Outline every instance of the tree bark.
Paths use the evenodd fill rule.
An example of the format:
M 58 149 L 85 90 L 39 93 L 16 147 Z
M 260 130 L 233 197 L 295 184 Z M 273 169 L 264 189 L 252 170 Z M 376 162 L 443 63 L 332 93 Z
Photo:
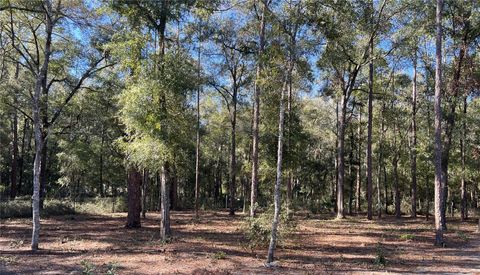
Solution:
M 149 174 L 147 169 L 144 169 L 143 173 L 142 192 L 142 218 L 144 219 L 146 218 L 147 206 L 147 191 L 149 179 Z
M 411 175 L 412 179 L 411 186 L 411 217 L 416 219 L 417 208 L 416 210 L 417 192 L 417 126 L 416 122 L 417 104 L 417 51 L 415 48 L 415 55 L 413 61 L 413 77 L 412 100 L 412 116 L 411 133 L 412 137 L 411 138 L 412 142 L 411 147 Z
M 369 84 L 368 103 L 368 114 L 367 137 L 367 169 L 366 173 L 367 181 L 367 219 L 371 221 L 373 213 L 372 190 L 372 164 L 373 166 L 372 159 L 372 135 L 373 113 L 373 80 L 374 74 L 373 61 L 370 61 L 369 66 L 369 81 L 368 86 Z M 373 45 L 371 45 L 370 51 L 373 52 Z
M 231 126 L 231 141 L 230 164 L 230 171 L 229 194 L 229 215 L 231 216 L 235 215 L 235 211 L 236 203 L 235 199 L 236 183 L 236 127 L 237 105 L 237 88 L 235 83 L 234 86 L 232 96 L 232 105 L 233 111 L 232 109 Z
M 444 217 L 442 214 L 442 208 L 444 197 L 442 193 L 442 184 L 443 180 L 442 169 L 442 138 L 441 140 L 442 128 L 441 124 L 442 116 L 441 101 L 442 75 L 442 18 L 443 0 L 436 0 L 436 60 L 435 83 L 435 98 L 434 102 L 435 122 L 435 141 L 434 145 L 435 155 L 435 211 L 435 245 L 440 246 L 444 245 L 443 232 Z
M 357 154 L 358 164 L 356 174 L 356 204 L 355 206 L 357 215 L 361 210 L 361 178 L 362 158 L 361 154 L 362 148 L 362 139 L 361 134 L 362 136 L 361 125 L 361 107 L 359 110 L 358 127 L 357 132 L 358 138 L 358 142 L 357 146 L 358 146 Z
M 281 199 L 281 195 L 282 169 L 283 142 L 284 128 L 284 117 L 285 113 L 284 100 L 286 87 L 288 81 L 285 81 L 283 84 L 279 106 L 279 114 L 278 135 L 277 156 L 276 175 L 276 179 L 274 191 L 274 215 L 272 225 L 271 237 L 269 246 L 268 251 L 267 264 L 273 263 L 274 259 L 274 254 L 276 246 L 277 240 L 277 234 L 278 226 L 280 219 Z M 292 64 L 288 65 L 292 67 Z
M 462 123 L 462 137 L 460 141 L 461 153 L 461 217 L 462 221 L 466 220 L 468 218 L 467 199 L 467 194 L 465 177 L 465 173 L 466 153 L 465 155 L 466 147 L 466 126 L 467 104 L 467 97 L 465 96 L 463 100 L 463 115 L 464 115 Z
M 250 210 L 250 216 L 253 217 L 256 215 L 257 198 L 258 182 L 258 164 L 259 142 L 259 133 L 260 111 L 260 98 L 261 92 L 260 85 L 260 81 L 263 65 L 262 57 L 264 49 L 265 43 L 265 31 L 267 3 L 270 0 L 262 0 L 263 7 L 260 21 L 259 34 L 259 48 L 257 56 L 257 62 L 256 77 L 254 85 L 254 105 L 252 135 L 252 168 L 251 187 Z
M 195 175 L 195 216 L 198 220 L 199 216 L 199 195 L 200 173 L 200 129 L 200 84 L 197 88 L 196 99 L 196 120 L 197 118 L 196 125 L 196 154 Z M 199 43 L 198 50 L 198 66 L 197 71 L 198 75 L 198 79 L 200 82 L 201 74 L 201 43 Z
M 42 106 L 41 92 L 42 92 L 43 83 L 46 82 L 50 58 L 52 52 L 51 47 L 53 28 L 52 18 L 53 20 L 52 4 L 50 0 L 45 0 L 45 34 L 44 57 L 43 63 L 40 68 L 39 72 L 36 77 L 33 99 L 33 118 L 35 141 L 35 154 L 33 174 L 34 174 L 33 183 L 32 208 L 32 222 L 33 226 L 31 247 L 32 251 L 38 250 L 39 246 L 40 220 L 40 187 L 41 177 L 42 155 L 43 147 L 45 144 L 42 128 L 41 114 Z
M 128 171 L 128 189 L 127 187 L 128 195 L 128 210 L 126 228 L 141 228 L 141 221 L 140 216 L 142 209 L 142 204 L 141 206 L 142 198 L 142 175 L 136 168 L 130 167 Z
M 29 120 L 25 118 L 24 122 L 22 134 L 22 142 L 20 154 L 18 167 L 19 173 L 18 179 L 17 194 L 22 194 L 22 190 L 24 170 L 24 163 L 25 159 L 26 151 L 29 151 L 30 146 L 26 147 L 26 143 L 27 141 L 30 145 L 31 135 L 29 124 Z
M 344 207 L 344 195 L 343 191 L 345 179 L 345 158 L 344 154 L 345 146 L 345 132 L 346 122 L 347 96 L 345 91 L 341 98 L 340 112 L 338 120 L 338 145 L 337 149 L 338 169 L 337 195 L 336 206 L 337 204 L 336 218 L 341 219 L 345 218 Z
M 161 167 L 160 178 L 161 176 L 160 185 L 161 200 L 160 207 L 160 212 L 161 216 L 160 225 L 160 235 L 162 240 L 165 241 L 168 239 L 171 233 L 170 224 L 170 200 L 169 196 L 170 196 L 168 180 L 168 163 L 165 162 Z

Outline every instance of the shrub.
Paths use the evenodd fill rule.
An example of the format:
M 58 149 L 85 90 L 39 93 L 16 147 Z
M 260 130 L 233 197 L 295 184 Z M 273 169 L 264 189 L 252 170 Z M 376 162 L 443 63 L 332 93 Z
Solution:
M 376 247 L 376 256 L 374 260 L 374 264 L 378 266 L 384 267 L 386 264 L 386 260 L 384 250 L 382 244 L 379 242 Z
M 82 267 L 82 274 L 85 275 L 91 275 L 95 274 L 95 265 L 89 261 L 84 259 L 84 260 L 81 261 L 80 264 Z
M 242 229 L 248 241 L 248 247 L 252 249 L 262 247 L 266 247 L 269 243 L 271 235 L 271 230 L 272 222 L 274 214 L 274 207 L 270 206 L 265 212 L 261 213 L 254 218 L 250 217 L 247 217 Z M 279 227 L 278 228 L 277 241 L 280 246 L 284 240 L 293 232 L 296 226 L 295 222 L 291 219 L 289 219 L 286 209 L 282 209 L 281 211 Z
M 413 240 L 414 240 L 415 236 L 416 235 L 410 234 L 403 234 L 398 237 L 402 240 L 408 241 Z

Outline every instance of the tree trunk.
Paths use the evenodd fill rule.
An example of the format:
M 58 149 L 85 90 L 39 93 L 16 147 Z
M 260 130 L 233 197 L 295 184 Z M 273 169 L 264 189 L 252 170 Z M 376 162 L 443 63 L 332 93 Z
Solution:
M 411 138 L 412 142 L 411 147 L 411 174 L 412 178 L 411 187 L 411 217 L 416 219 L 416 215 L 417 209 L 416 210 L 417 192 L 417 133 L 416 117 L 417 107 L 417 51 L 415 48 L 415 56 L 413 62 L 413 77 L 412 100 L 412 121 L 411 128 L 412 126 L 411 132 L 412 136 Z
M 135 168 L 131 167 L 128 171 L 128 210 L 126 228 L 141 228 L 141 221 L 140 216 L 142 209 L 142 204 L 141 206 L 142 198 L 142 174 Z
M 29 151 L 27 146 L 26 145 L 27 139 L 30 145 L 31 135 L 29 124 L 29 120 L 25 118 L 24 123 L 22 135 L 22 142 L 20 154 L 18 167 L 19 173 L 17 190 L 17 194 L 22 194 L 22 189 L 24 169 L 24 163 L 25 159 L 26 151 Z
M 200 159 L 200 84 L 197 88 L 196 101 L 196 120 L 197 118 L 196 125 L 196 153 L 195 176 L 195 216 L 198 220 L 199 216 L 199 199 L 200 169 L 200 163 L 199 165 Z M 200 81 L 201 75 L 201 45 L 199 42 L 198 53 L 198 69 L 197 67 L 198 78 Z
M 349 193 L 349 215 L 352 215 L 353 211 L 353 203 L 354 191 L 354 187 L 355 179 L 353 174 L 354 152 L 354 134 L 352 129 L 351 133 L 350 142 L 351 142 L 349 156 L 349 180 L 350 184 Z
M 435 245 L 439 246 L 443 246 L 444 242 L 443 237 L 443 230 L 444 218 L 442 215 L 443 196 L 442 191 L 442 138 L 441 140 L 442 128 L 441 124 L 442 116 L 441 104 L 442 72 L 442 18 L 443 0 L 436 0 L 436 61 L 435 84 L 435 98 L 434 102 L 435 122 L 435 142 L 434 146 L 435 154 L 435 218 L 435 228 L 436 232 L 435 237 Z
M 357 215 L 361 210 L 361 178 L 362 158 L 361 154 L 362 146 L 362 139 L 361 134 L 362 136 L 361 127 L 361 109 L 359 109 L 358 127 L 357 131 L 358 139 L 358 147 L 357 154 L 358 164 L 356 174 L 356 204 L 355 206 Z
M 461 217 L 462 221 L 466 220 L 468 218 L 467 199 L 467 194 L 465 178 L 465 171 L 466 153 L 465 155 L 466 147 L 466 126 L 467 104 L 467 97 L 465 96 L 463 100 L 463 116 L 464 114 L 462 125 L 462 137 L 460 141 L 461 153 L 461 209 Z
M 42 106 L 41 94 L 43 85 L 47 80 L 47 75 L 50 58 L 52 52 L 51 47 L 53 28 L 52 19 L 53 15 L 52 8 L 52 4 L 49 0 L 45 0 L 45 35 L 44 58 L 43 63 L 36 78 L 33 99 L 33 118 L 35 141 L 35 150 L 33 187 L 32 206 L 32 225 L 33 223 L 31 250 L 36 251 L 39 247 L 40 219 L 40 187 L 41 177 L 42 155 L 43 147 L 45 144 L 42 128 L 41 114 Z
M 369 82 L 368 105 L 368 115 L 367 138 L 367 169 L 366 173 L 367 181 L 367 205 L 368 203 L 367 212 L 367 219 L 371 221 L 373 213 L 372 190 L 372 164 L 373 166 L 372 159 L 372 135 L 373 113 L 373 73 L 374 75 L 373 61 L 370 61 L 369 66 Z M 373 46 L 371 45 L 371 51 L 373 51 Z
M 168 180 L 168 163 L 164 163 L 161 168 L 160 178 L 161 176 L 160 185 L 161 200 L 160 207 L 161 205 L 160 212 L 161 216 L 160 225 L 160 235 L 162 240 L 165 241 L 168 239 L 171 233 L 170 224 L 170 201 L 169 196 L 170 196 Z
M 142 218 L 144 219 L 146 218 L 147 204 L 147 191 L 149 179 L 149 175 L 148 170 L 144 169 L 143 174 L 142 193 Z
M 282 170 L 283 139 L 284 129 L 284 116 L 285 112 L 284 103 L 285 92 L 287 84 L 287 81 L 285 81 L 281 92 L 281 96 L 279 110 L 278 140 L 277 151 L 276 179 L 274 191 L 274 215 L 272 225 L 271 237 L 269 246 L 268 251 L 267 264 L 273 263 L 274 259 L 274 254 L 276 246 L 277 240 L 277 235 L 278 225 L 280 220 L 281 200 L 281 194 Z M 292 67 L 292 64 L 288 65 Z
M 231 216 L 235 215 L 235 211 L 236 203 L 235 199 L 236 183 L 236 127 L 237 105 L 237 89 L 238 88 L 234 87 L 232 97 L 232 105 L 233 111 L 232 109 L 231 128 L 231 141 L 230 164 L 230 171 L 229 194 L 229 215 Z
M 18 149 L 18 117 L 17 112 L 18 111 L 14 110 L 12 121 L 12 132 L 13 136 L 12 145 L 12 150 L 11 171 L 10 178 L 11 180 L 10 185 L 11 183 L 10 194 L 10 199 L 14 200 L 17 195 L 18 187 L 17 182 L 18 184 L 18 166 L 19 162 Z M 17 101 L 16 99 L 14 100 Z M 15 97 L 16 98 L 16 94 Z
M 337 219 L 341 219 L 345 218 L 344 209 L 344 195 L 343 191 L 345 179 L 345 158 L 344 154 L 345 146 L 345 136 L 346 118 L 347 100 L 346 91 L 344 91 L 341 98 L 340 113 L 338 121 L 338 145 L 337 149 L 338 169 L 337 195 L 337 204 L 336 202 L 337 207 L 336 216 Z
M 170 177 L 169 176 L 170 182 L 169 194 L 170 209 L 174 210 L 178 210 L 181 206 L 179 205 L 178 194 L 178 179 L 176 166 L 174 163 L 171 167 L 171 173 L 169 173 Z
M 254 106 L 252 134 L 252 168 L 251 187 L 250 210 L 250 216 L 253 217 L 256 215 L 256 210 L 258 183 L 258 163 L 259 141 L 260 98 L 261 91 L 260 87 L 260 82 L 261 74 L 263 66 L 262 57 L 264 49 L 265 43 L 265 24 L 266 18 L 267 2 L 261 1 L 263 5 L 260 23 L 259 34 L 259 48 L 257 56 L 257 62 L 256 77 L 254 85 Z

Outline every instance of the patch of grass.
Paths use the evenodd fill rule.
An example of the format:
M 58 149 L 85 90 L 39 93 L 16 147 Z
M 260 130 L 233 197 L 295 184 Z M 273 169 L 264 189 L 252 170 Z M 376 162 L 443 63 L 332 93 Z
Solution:
M 415 239 L 415 235 L 414 234 L 410 234 L 406 233 L 408 234 L 403 234 L 399 236 L 400 240 L 409 241 L 411 241 Z
M 382 243 L 378 242 L 376 248 L 376 254 L 373 264 L 379 267 L 385 267 L 386 263 L 385 251 L 384 250 Z
M 81 261 L 80 264 L 82 267 L 82 275 L 91 275 L 95 274 L 95 265 L 88 260 L 85 259 Z
M 118 274 L 117 271 L 118 267 L 118 263 L 116 262 L 111 262 L 107 263 L 107 268 L 106 275 L 114 275 Z
M 11 264 L 16 262 L 17 260 L 18 259 L 14 256 L 1 256 L 0 254 L 0 264 L 5 265 Z
M 12 240 L 14 241 L 10 241 L 9 246 L 12 248 L 17 248 L 21 247 L 24 243 L 24 241 L 22 240 Z
M 461 231 L 457 231 L 457 235 L 462 241 L 467 242 L 469 240 L 468 236 L 465 232 Z
M 212 257 L 213 259 L 220 260 L 226 259 L 227 254 L 223 251 L 219 251 L 215 253 L 214 253 Z

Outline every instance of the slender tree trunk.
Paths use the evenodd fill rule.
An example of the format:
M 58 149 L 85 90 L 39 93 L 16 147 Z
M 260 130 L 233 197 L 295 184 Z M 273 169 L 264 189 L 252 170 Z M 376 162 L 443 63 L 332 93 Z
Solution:
M 337 195 L 337 209 L 336 218 L 341 219 L 345 218 L 344 207 L 344 194 L 345 170 L 345 158 L 344 154 L 345 146 L 345 136 L 346 118 L 347 100 L 346 91 L 344 91 L 341 98 L 340 114 L 338 121 L 338 145 L 337 149 L 338 169 Z
M 396 218 L 401 218 L 401 201 L 399 184 L 398 179 L 398 152 L 397 152 L 395 157 L 394 158 L 393 165 L 395 192 L 395 214 Z
M 467 97 L 465 96 L 463 100 L 463 113 L 464 115 L 462 125 L 462 137 L 460 141 L 461 153 L 461 170 L 462 168 L 461 175 L 461 217 L 462 221 L 466 220 L 468 218 L 467 199 L 467 194 L 465 178 L 465 171 L 466 153 L 465 155 L 466 147 L 466 126 L 467 104 Z
M 162 240 L 167 240 L 171 234 L 170 223 L 170 197 L 169 199 L 170 194 L 168 180 L 168 170 L 169 168 L 168 163 L 164 163 L 161 168 L 160 177 L 160 190 L 161 196 L 160 211 L 161 215 L 160 226 L 160 235 Z
M 197 117 L 196 126 L 196 154 L 195 177 L 195 216 L 198 220 L 199 216 L 199 196 L 200 174 L 200 163 L 199 165 L 200 159 L 200 88 L 200 84 L 197 88 L 196 103 L 196 119 Z M 197 70 L 198 76 L 198 80 L 202 79 L 201 78 L 201 43 L 199 43 L 198 52 L 198 66 Z
M 373 61 L 370 61 L 369 66 L 369 82 L 368 105 L 368 115 L 367 138 L 367 169 L 366 173 L 367 181 L 367 205 L 368 203 L 367 212 L 367 219 L 371 221 L 373 213 L 372 190 L 372 164 L 373 166 L 372 159 L 372 135 L 373 113 L 373 80 L 374 74 Z M 373 45 L 371 45 L 370 51 L 373 52 Z
M 277 235 L 278 225 L 280 220 L 281 198 L 282 168 L 283 141 L 284 129 L 284 117 L 285 113 L 284 102 L 285 92 L 287 84 L 287 81 L 285 81 L 282 88 L 281 95 L 279 111 L 278 139 L 277 152 L 276 180 L 275 184 L 274 195 L 274 219 L 273 217 L 271 236 L 268 252 L 267 263 L 268 265 L 274 261 L 274 254 L 276 246 L 277 240 Z M 291 64 L 288 66 L 292 66 Z
M 17 191 L 18 189 L 18 194 L 22 194 L 22 188 L 24 171 L 24 164 L 26 153 L 26 151 L 29 151 L 27 146 L 26 145 L 26 141 L 27 139 L 29 144 L 30 143 L 31 137 L 29 124 L 29 120 L 25 118 L 24 122 L 22 136 L 22 142 L 19 160 L 18 168 L 19 172 L 18 183 Z
M 17 195 L 18 189 L 18 168 L 19 164 L 18 143 L 18 114 L 16 109 L 14 107 L 12 118 L 12 137 L 13 135 L 12 144 L 12 154 L 11 167 L 10 182 L 11 186 L 10 191 L 10 199 L 14 200 Z M 13 95 L 14 106 L 18 108 L 18 95 L 16 91 Z M 19 71 L 19 64 L 17 61 L 15 71 L 15 79 L 18 79 Z
M 361 178 L 362 158 L 361 154 L 362 148 L 362 141 L 361 120 L 361 107 L 359 110 L 358 127 L 357 132 L 358 138 L 358 142 L 357 146 L 358 146 L 357 154 L 358 164 L 356 174 L 356 204 L 355 206 L 357 215 L 361 210 Z
M 142 175 L 136 168 L 130 167 L 128 173 L 128 210 L 126 228 L 141 228 L 141 222 L 140 215 L 142 211 L 142 204 L 141 206 L 142 198 Z
M 179 205 L 178 194 L 178 178 L 176 166 L 174 163 L 171 167 L 171 171 L 168 173 L 169 177 L 170 184 L 169 191 L 169 199 L 170 209 L 177 210 L 182 207 Z
M 230 170 L 229 194 L 229 215 L 231 216 L 235 215 L 235 211 L 236 203 L 235 199 L 236 183 L 236 127 L 237 105 L 237 89 L 235 86 L 233 90 L 232 101 L 232 105 L 233 111 L 232 109 L 231 128 L 231 135 Z
M 354 133 L 352 129 L 351 133 L 350 142 L 351 142 L 350 146 L 349 159 L 349 181 L 350 185 L 349 196 L 349 215 L 352 215 L 353 211 L 353 203 L 354 191 L 354 187 L 355 179 L 353 173 L 353 167 L 354 159 L 353 155 L 354 151 Z
M 261 95 L 260 80 L 263 66 L 262 57 L 264 49 L 265 43 L 265 29 L 267 5 L 266 1 L 270 2 L 268 0 L 261 1 L 263 5 L 261 17 L 260 21 L 259 34 L 259 48 L 257 56 L 257 62 L 256 79 L 254 85 L 254 114 L 252 132 L 252 168 L 251 187 L 250 210 L 250 216 L 253 217 L 256 215 L 257 191 L 258 189 L 258 164 L 259 142 L 259 133 L 260 111 L 260 93 Z
M 416 219 L 416 215 L 417 209 L 416 210 L 417 192 L 417 156 L 416 158 L 417 152 L 417 126 L 416 122 L 417 102 L 417 51 L 415 48 L 415 54 L 413 62 L 413 70 L 414 68 L 413 77 L 412 100 L 412 118 L 411 133 L 412 137 L 411 138 L 412 142 L 411 147 L 411 174 L 412 178 L 411 187 L 411 217 Z
M 10 181 L 11 179 L 10 185 L 11 183 L 10 192 L 10 199 L 14 200 L 17 195 L 18 187 L 18 165 L 19 161 L 18 150 L 18 117 L 17 112 L 18 111 L 14 110 L 12 121 L 12 132 L 13 136 L 12 145 L 12 153 L 11 168 Z
M 439 246 L 443 246 L 444 242 L 443 237 L 443 230 L 444 218 L 442 214 L 443 197 L 442 192 L 442 141 L 441 137 L 442 129 L 441 123 L 442 117 L 441 103 L 442 73 L 442 18 L 443 0 L 436 0 L 436 61 L 435 84 L 435 100 L 434 104 L 435 118 L 435 144 L 434 148 L 435 152 L 435 227 L 436 231 L 435 238 L 435 245 Z
M 146 218 L 147 204 L 147 191 L 149 180 L 149 175 L 148 170 L 144 169 L 143 173 L 142 192 L 142 218 L 144 219 Z
M 34 174 L 33 181 L 32 212 L 32 225 L 33 223 L 31 250 L 36 251 L 39 247 L 40 221 L 40 187 L 41 177 L 42 155 L 43 147 L 45 144 L 42 128 L 41 114 L 42 106 L 41 94 L 43 85 L 46 81 L 51 52 L 52 54 L 51 47 L 53 28 L 53 24 L 52 19 L 53 15 L 52 8 L 52 4 L 49 0 L 45 0 L 45 36 L 44 57 L 43 63 L 36 77 L 36 80 L 33 97 L 33 118 L 35 141 L 35 154 L 33 174 Z

